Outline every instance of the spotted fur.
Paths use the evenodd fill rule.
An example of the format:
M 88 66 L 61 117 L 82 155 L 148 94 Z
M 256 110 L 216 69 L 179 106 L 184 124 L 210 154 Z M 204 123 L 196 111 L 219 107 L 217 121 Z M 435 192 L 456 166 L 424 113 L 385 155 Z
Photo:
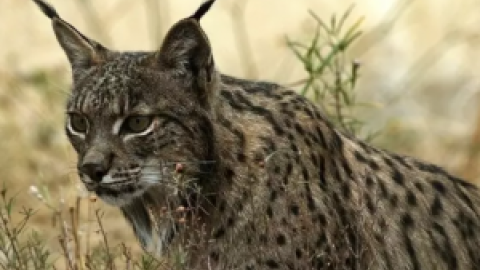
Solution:
M 378 149 L 336 129 L 315 104 L 292 91 L 272 83 L 243 80 L 224 75 L 216 71 L 209 42 L 198 22 L 214 1 L 208 1 L 193 15 L 176 23 L 168 33 L 161 48 L 154 52 L 114 52 L 89 39 L 63 20 L 51 6 L 36 0 L 46 15 L 51 18 L 56 35 L 72 66 L 73 88 L 67 106 L 67 134 L 78 155 L 79 176 L 87 187 L 107 202 L 119 207 L 144 247 L 166 257 L 182 251 L 186 252 L 188 269 L 423 269 L 476 269 L 480 263 L 480 193 L 476 187 L 449 174 L 439 167 L 409 157 L 401 156 Z M 138 132 L 126 127 L 131 120 L 134 125 L 149 124 Z

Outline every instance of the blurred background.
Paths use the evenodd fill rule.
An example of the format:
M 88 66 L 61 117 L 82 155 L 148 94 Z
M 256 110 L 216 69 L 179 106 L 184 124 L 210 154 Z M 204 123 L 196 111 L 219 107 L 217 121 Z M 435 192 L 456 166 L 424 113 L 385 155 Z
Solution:
M 317 23 L 309 11 L 330 24 L 333 13 L 340 16 L 352 8 L 345 22 L 349 26 L 362 22 L 357 29 L 363 32 L 348 48 L 344 56 L 346 60 L 360 65 L 354 91 L 356 103 L 362 105 L 350 112 L 363 123 L 358 136 L 376 135 L 369 138 L 374 145 L 438 164 L 474 183 L 480 183 L 480 160 L 477 155 L 480 138 L 480 113 L 479 102 L 480 78 L 477 73 L 480 68 L 480 2 L 473 0 L 364 0 L 360 1 L 294 0 L 218 0 L 212 9 L 202 20 L 202 25 L 210 38 L 218 68 L 223 72 L 235 76 L 272 81 L 291 86 L 300 91 L 308 74 L 286 39 L 306 44 L 311 43 Z M 0 0 L 0 180 L 15 197 L 17 204 L 38 210 L 30 225 L 44 234 L 53 243 L 57 242 L 56 222 L 52 219 L 52 212 L 69 207 L 79 198 L 88 198 L 81 187 L 75 173 L 75 156 L 67 141 L 63 131 L 64 101 L 69 92 L 70 72 L 67 60 L 56 41 L 49 21 L 30 0 Z M 121 50 L 153 50 L 158 48 L 165 33 L 174 22 L 192 13 L 200 5 L 201 0 L 115 0 L 103 1 L 81 0 L 50 0 L 62 17 L 88 36 L 112 49 Z M 119 212 L 98 201 L 91 207 L 103 209 L 105 224 L 109 234 L 116 240 L 130 240 L 133 236 Z M 79 210 L 81 216 L 87 215 L 86 210 Z M 88 219 L 82 226 L 88 226 Z

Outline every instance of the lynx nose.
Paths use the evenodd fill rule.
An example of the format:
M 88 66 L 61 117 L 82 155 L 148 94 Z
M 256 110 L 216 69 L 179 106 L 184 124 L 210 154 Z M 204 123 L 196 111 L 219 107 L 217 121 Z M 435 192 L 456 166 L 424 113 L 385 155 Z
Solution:
M 80 171 L 90 177 L 91 180 L 98 183 L 102 181 L 103 177 L 107 174 L 108 168 L 102 164 L 94 163 L 85 163 L 87 164 L 83 164 L 80 168 Z

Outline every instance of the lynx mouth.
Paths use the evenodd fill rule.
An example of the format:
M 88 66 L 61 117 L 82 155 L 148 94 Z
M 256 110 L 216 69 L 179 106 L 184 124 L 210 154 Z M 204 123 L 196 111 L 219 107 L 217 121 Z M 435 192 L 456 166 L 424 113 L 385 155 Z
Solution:
M 116 206 L 120 206 L 131 203 L 131 201 L 138 197 L 142 196 L 148 189 L 148 187 L 139 183 L 135 181 L 129 180 L 123 180 L 123 181 L 111 183 L 91 183 L 83 182 L 87 190 L 94 193 L 101 199 L 105 202 L 111 205 Z
M 94 193 L 105 202 L 114 206 L 123 206 L 132 203 L 133 200 L 142 196 L 151 188 L 155 186 L 165 186 L 159 184 L 161 183 L 167 181 L 168 168 L 163 166 L 160 170 L 157 166 L 144 166 L 143 168 L 134 174 L 126 175 L 128 174 L 116 174 L 117 178 L 110 174 L 105 175 L 99 182 L 93 181 L 89 176 L 82 174 L 79 175 L 81 180 L 88 191 Z

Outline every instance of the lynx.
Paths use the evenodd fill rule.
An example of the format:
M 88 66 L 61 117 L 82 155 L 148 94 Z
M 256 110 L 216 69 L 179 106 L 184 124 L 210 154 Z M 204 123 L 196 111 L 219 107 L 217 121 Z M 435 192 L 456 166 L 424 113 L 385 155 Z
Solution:
M 144 248 L 166 259 L 179 252 L 185 255 L 185 269 L 423 269 L 474 269 L 480 266 L 480 194 L 477 187 L 451 175 L 437 166 L 379 149 L 335 128 L 316 105 L 293 91 L 273 83 L 244 80 L 218 72 L 208 39 L 199 21 L 215 1 L 207 1 L 191 16 L 181 20 L 172 26 L 159 49 L 152 52 L 119 52 L 111 50 L 84 35 L 59 16 L 53 7 L 41 0 L 34 0 L 52 23 L 55 34 L 72 67 L 73 86 L 66 107 L 66 133 L 78 156 L 78 175 L 85 186 L 106 202 L 119 208 Z

